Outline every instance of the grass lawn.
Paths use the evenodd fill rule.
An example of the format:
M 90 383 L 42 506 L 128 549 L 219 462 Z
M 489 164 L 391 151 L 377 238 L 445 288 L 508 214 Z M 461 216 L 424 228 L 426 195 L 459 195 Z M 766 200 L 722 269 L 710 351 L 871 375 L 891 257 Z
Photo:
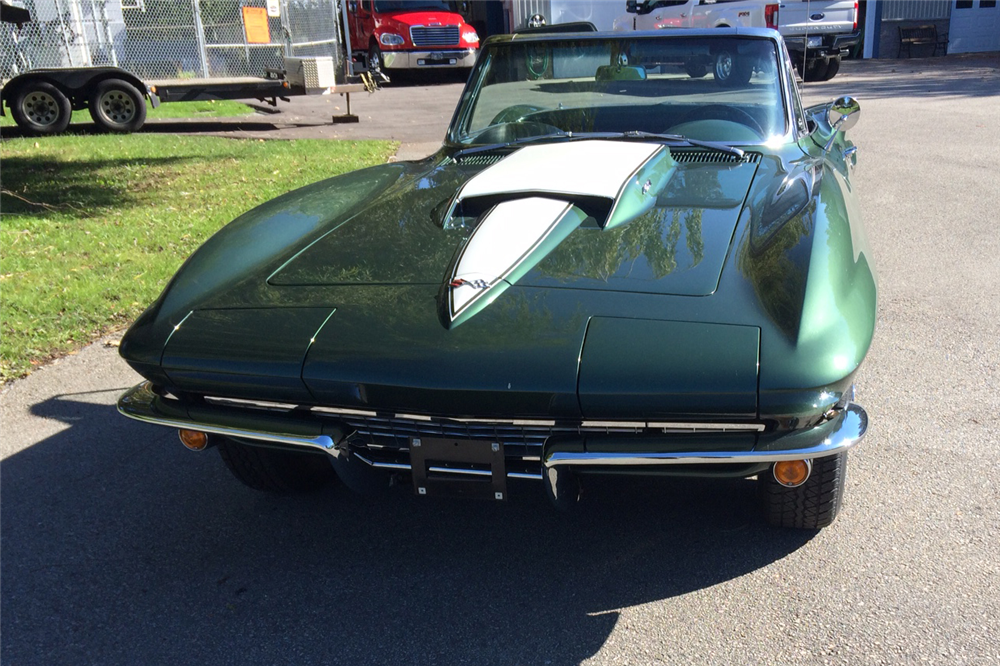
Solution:
M 147 106 L 147 120 L 179 118 L 206 118 L 237 117 L 255 114 L 254 109 L 242 103 L 226 100 L 210 100 L 208 101 L 162 103 L 158 109 Z M 89 123 L 93 122 L 87 109 L 72 112 L 71 124 Z M 5 115 L 0 117 L 0 127 L 16 126 L 9 108 L 4 108 Z
M 5 139 L 0 147 L 0 382 L 16 378 L 50 357 L 78 348 L 108 330 L 128 324 L 156 297 L 185 258 L 212 233 L 243 212 L 286 191 L 331 176 L 386 161 L 397 145 L 380 141 L 341 142 L 316 140 L 270 141 L 142 134 L 136 135 L 55 136 L 42 139 Z

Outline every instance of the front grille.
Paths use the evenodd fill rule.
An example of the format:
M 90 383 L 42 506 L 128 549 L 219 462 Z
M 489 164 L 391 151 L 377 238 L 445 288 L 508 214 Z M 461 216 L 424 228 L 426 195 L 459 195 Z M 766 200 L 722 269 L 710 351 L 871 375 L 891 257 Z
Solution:
M 296 424 L 328 419 L 348 428 L 346 440 L 352 454 L 373 467 L 402 470 L 410 470 L 409 449 L 412 438 L 418 437 L 473 440 L 503 443 L 508 477 L 541 478 L 541 456 L 545 441 L 551 436 L 598 435 L 650 436 L 669 434 L 716 433 L 760 433 L 767 429 L 763 423 L 743 422 L 691 422 L 661 421 L 514 419 L 446 417 L 341 408 L 301 405 L 212 396 L 204 396 L 208 404 L 267 413 L 290 419 L 284 425 L 288 432 L 296 432 Z M 469 470 L 449 470 L 456 473 L 477 473 Z M 272 428 L 282 428 L 280 424 L 272 422 Z
M 718 151 L 714 151 L 679 149 L 670 148 L 671 157 L 678 163 L 717 164 L 756 163 L 760 161 L 761 154 L 753 152 L 745 152 L 742 157 L 734 154 Z
M 436 26 L 432 27 L 424 26 L 415 26 L 410 29 L 411 39 L 415 47 L 450 47 L 457 46 L 459 42 L 459 26 Z
M 540 448 L 547 438 L 554 435 L 646 434 L 724 432 L 759 432 L 765 429 L 762 424 L 748 423 L 719 423 L 585 420 L 578 422 L 565 422 L 541 419 L 470 419 L 435 417 L 409 414 L 382 414 L 364 411 L 315 407 L 312 411 L 320 416 L 329 415 L 347 424 L 360 436 L 377 440 L 394 440 L 398 444 L 406 445 L 411 437 L 423 436 L 498 441 L 506 444 L 519 444 L 529 448 Z

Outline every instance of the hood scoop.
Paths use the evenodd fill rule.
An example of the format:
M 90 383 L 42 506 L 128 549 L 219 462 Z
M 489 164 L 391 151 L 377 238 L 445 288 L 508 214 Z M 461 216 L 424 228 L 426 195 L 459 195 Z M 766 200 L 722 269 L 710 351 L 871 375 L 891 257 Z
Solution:
M 542 197 L 570 202 L 587 212 L 598 227 L 609 228 L 623 224 L 647 211 L 653 206 L 675 167 L 670 151 L 664 145 L 647 143 L 627 143 L 597 140 L 526 146 L 475 175 L 459 189 L 447 210 L 443 227 L 452 229 L 464 219 L 479 217 L 499 203 L 519 198 Z

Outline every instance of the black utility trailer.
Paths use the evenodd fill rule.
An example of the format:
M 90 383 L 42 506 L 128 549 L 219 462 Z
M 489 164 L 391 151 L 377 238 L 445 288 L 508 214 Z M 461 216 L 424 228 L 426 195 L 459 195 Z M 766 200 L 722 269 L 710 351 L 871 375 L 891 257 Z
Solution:
M 248 6 L 238 0 L 179 0 L 171 5 L 127 4 L 119 0 L 35 0 L 33 17 L 22 7 L 0 0 L 0 20 L 11 25 L 0 32 L 0 116 L 8 111 L 22 131 L 36 135 L 57 134 L 67 129 L 72 111 L 86 109 L 100 129 L 112 132 L 134 132 L 145 124 L 148 102 L 154 109 L 162 102 L 238 99 L 256 99 L 273 105 L 292 96 L 335 93 L 347 95 L 347 115 L 333 117 L 333 121 L 358 121 L 350 112 L 350 93 L 376 88 L 373 79 L 354 75 L 344 32 L 343 8 L 337 8 L 335 0 L 317 0 L 307 5 L 268 2 L 268 8 Z M 169 14 L 153 14 L 154 6 Z M 61 12 L 66 5 L 75 11 Z

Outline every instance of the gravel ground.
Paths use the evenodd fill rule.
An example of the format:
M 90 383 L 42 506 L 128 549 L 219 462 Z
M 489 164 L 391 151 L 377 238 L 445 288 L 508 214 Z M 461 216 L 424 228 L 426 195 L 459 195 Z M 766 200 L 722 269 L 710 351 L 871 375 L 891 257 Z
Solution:
M 537 486 L 514 487 L 508 504 L 421 502 L 404 490 L 365 500 L 335 489 L 309 498 L 280 499 L 252 493 L 229 477 L 217 455 L 186 453 L 171 431 L 118 418 L 112 404 L 120 391 L 138 380 L 104 340 L 4 388 L 1 398 L 2 660 L 3 664 L 536 664 L 789 663 L 805 664 L 1000 663 L 1000 430 L 991 416 L 1000 410 L 1000 235 L 997 231 L 1000 185 L 995 157 L 1000 151 L 1000 59 L 994 56 L 846 63 L 837 79 L 805 88 L 808 103 L 849 92 L 860 98 L 864 112 L 852 137 L 860 148 L 856 179 L 881 280 L 877 339 L 859 378 L 859 397 L 873 420 L 868 438 L 851 454 L 846 508 L 834 525 L 817 534 L 764 529 L 753 514 L 753 483 L 741 480 L 709 484 L 604 481 L 592 487 L 582 515 L 569 519 L 552 514 Z M 363 122 L 350 128 L 313 122 L 335 99 L 289 105 L 261 136 L 363 136 L 372 131 L 404 141 L 404 156 L 428 154 L 439 142 L 461 86 L 418 81 L 352 103 Z M 432 107 L 434 116 L 411 121 L 412 110 Z M 197 131 L 244 132 L 226 125 Z

